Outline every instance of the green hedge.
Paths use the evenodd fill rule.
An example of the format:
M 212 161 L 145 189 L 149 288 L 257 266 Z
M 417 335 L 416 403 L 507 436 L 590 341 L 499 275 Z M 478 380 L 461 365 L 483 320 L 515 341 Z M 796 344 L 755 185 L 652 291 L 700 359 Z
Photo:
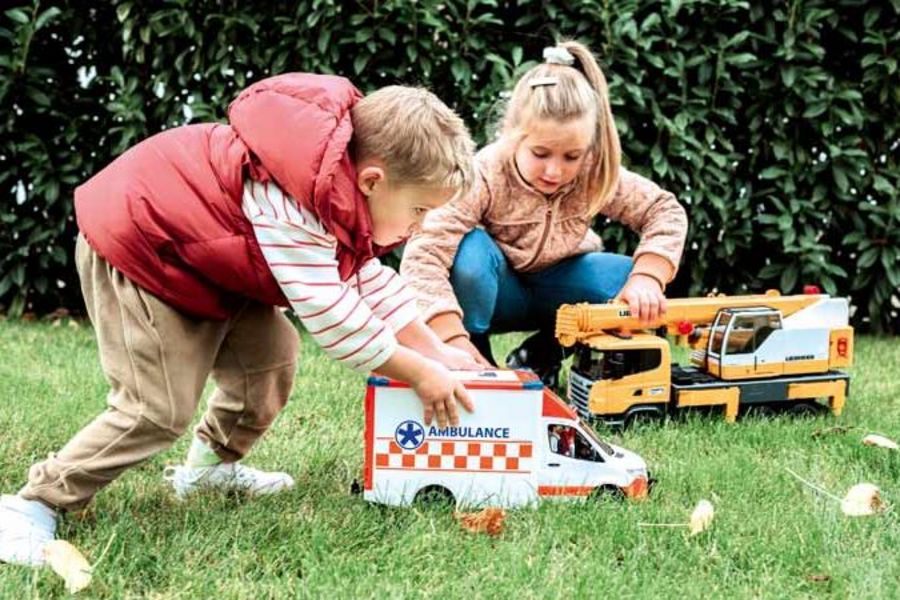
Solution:
M 481 142 L 487 138 L 500 107 L 500 94 L 556 36 L 574 37 L 592 45 L 605 64 L 628 163 L 677 194 L 690 213 L 691 229 L 683 268 L 670 293 L 680 295 L 779 288 L 784 292 L 798 292 L 805 283 L 817 283 L 829 292 L 854 297 L 856 324 L 897 332 L 900 328 L 900 224 L 898 150 L 900 1 L 824 0 L 752 3 L 739 1 L 637 1 L 547 3 L 536 0 L 391 0 L 347 3 L 330 0 L 277 1 L 262 3 L 173 0 L 92 2 L 17 0 L 24 5 L 0 16 L 0 302 L 13 314 L 78 305 L 77 281 L 69 258 L 74 232 L 71 200 L 73 188 L 130 145 L 159 130 L 189 122 L 222 119 L 229 100 L 247 83 L 268 75 L 297 69 L 349 75 L 364 91 L 395 82 L 427 84 L 462 113 Z M 598 225 L 611 248 L 628 252 L 636 238 L 616 226 Z

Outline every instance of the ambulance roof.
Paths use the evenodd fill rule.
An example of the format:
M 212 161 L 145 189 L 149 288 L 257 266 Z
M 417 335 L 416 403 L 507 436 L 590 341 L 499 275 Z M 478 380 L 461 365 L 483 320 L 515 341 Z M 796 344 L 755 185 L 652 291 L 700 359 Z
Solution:
M 503 369 L 488 369 L 479 371 L 469 370 L 451 371 L 452 375 L 464 383 L 466 389 L 502 389 L 511 390 L 520 389 L 541 390 L 544 386 L 540 379 L 532 372 Z M 382 376 L 373 375 L 368 378 L 367 385 L 377 387 L 399 387 L 406 388 L 411 387 L 406 383 Z

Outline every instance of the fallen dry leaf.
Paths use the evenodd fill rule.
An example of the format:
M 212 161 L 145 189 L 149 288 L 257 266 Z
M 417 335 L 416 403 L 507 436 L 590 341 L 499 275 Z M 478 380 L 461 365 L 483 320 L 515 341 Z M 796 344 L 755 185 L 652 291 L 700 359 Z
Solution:
M 453 514 L 463 528 L 472 533 L 486 533 L 492 536 L 497 536 L 503 531 L 506 512 L 503 508 L 486 508 L 476 513 L 465 513 L 457 512 Z
M 897 443 L 886 437 L 875 434 L 868 434 L 862 440 L 862 444 L 870 446 L 875 446 L 895 450 L 900 449 Z
M 810 435 L 813 437 L 819 437 L 827 435 L 842 434 L 846 433 L 852 429 L 856 429 L 852 427 L 842 426 L 834 426 L 830 427 L 816 430 Z
M 805 577 L 808 581 L 818 583 L 828 582 L 832 579 L 830 575 L 826 574 L 814 573 L 816 574 L 809 574 Z
M 76 593 L 90 584 L 92 576 L 92 567 L 78 549 L 71 544 L 63 540 L 53 540 L 47 544 L 44 550 L 44 557 L 49 567 L 64 579 L 67 590 L 71 593 Z
M 71 313 L 68 309 L 60 307 L 45 316 L 44 319 L 49 320 L 58 320 L 62 318 L 70 316 Z
M 875 485 L 868 483 L 862 483 L 854 485 L 850 488 L 841 503 L 841 508 L 843 513 L 848 516 L 868 516 L 873 515 L 883 510 L 884 504 L 880 496 L 880 489 Z
M 689 525 L 692 536 L 702 532 L 709 528 L 712 522 L 714 515 L 714 508 L 711 502 L 704 499 L 699 501 L 691 515 Z

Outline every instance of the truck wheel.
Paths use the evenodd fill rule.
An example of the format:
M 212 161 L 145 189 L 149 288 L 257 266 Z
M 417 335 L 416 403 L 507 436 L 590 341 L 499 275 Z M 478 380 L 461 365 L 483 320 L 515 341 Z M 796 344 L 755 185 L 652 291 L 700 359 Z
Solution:
M 658 409 L 655 408 L 647 410 L 640 410 L 629 412 L 625 419 L 624 428 L 628 429 L 637 426 L 651 426 L 660 424 L 664 418 L 663 412 Z
M 758 405 L 751 405 L 746 412 L 746 416 L 762 420 L 765 420 L 774 418 L 776 414 L 776 410 L 771 406 L 763 404 Z
M 595 501 L 602 501 L 606 500 L 621 501 L 625 500 L 625 492 L 620 488 L 613 485 L 604 485 L 597 488 L 592 492 L 590 498 Z
M 423 488 L 417 492 L 413 503 L 420 506 L 439 507 L 445 506 L 452 508 L 455 504 L 455 500 L 451 491 L 443 486 L 435 485 L 430 485 Z
M 811 418 L 819 415 L 826 409 L 814 401 L 801 401 L 792 404 L 788 410 L 789 414 L 796 418 Z

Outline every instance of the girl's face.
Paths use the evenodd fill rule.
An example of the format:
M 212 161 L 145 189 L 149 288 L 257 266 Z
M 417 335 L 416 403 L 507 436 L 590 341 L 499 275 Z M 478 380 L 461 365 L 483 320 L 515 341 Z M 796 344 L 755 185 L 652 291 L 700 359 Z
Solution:
M 548 195 L 552 194 L 575 179 L 580 171 L 593 140 L 595 128 L 595 119 L 592 114 L 581 118 L 564 122 L 551 119 L 532 119 L 525 130 L 527 133 L 516 148 L 515 161 L 520 173 L 529 184 L 541 192 Z

